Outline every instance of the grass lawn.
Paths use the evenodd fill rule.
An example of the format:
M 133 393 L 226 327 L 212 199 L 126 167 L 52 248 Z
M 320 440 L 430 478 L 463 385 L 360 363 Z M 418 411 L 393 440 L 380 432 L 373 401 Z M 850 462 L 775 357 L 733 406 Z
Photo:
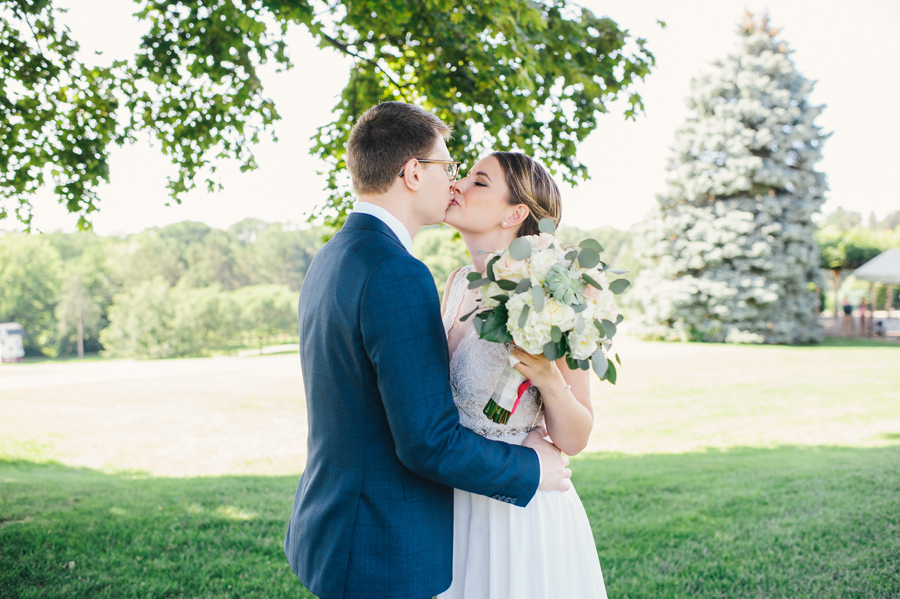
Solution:
M 610 598 L 900 598 L 900 345 L 829 345 L 801 348 L 645 343 L 626 338 L 619 342 L 625 364 L 616 387 L 598 383 L 593 389 L 596 419 L 590 450 L 573 459 L 575 482 L 591 520 Z M 305 415 L 296 357 L 276 356 L 147 362 L 113 361 L 3 365 L 0 369 L 0 597 L 260 597 L 309 597 L 286 565 L 280 546 L 305 450 Z

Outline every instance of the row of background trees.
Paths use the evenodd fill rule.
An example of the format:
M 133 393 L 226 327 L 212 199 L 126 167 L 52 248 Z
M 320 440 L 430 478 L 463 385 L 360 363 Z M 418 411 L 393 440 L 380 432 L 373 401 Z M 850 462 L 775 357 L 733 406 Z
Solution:
M 88 232 L 29 235 L 10 233 L 0 235 L 0 321 L 20 322 L 26 331 L 26 352 L 30 355 L 79 355 L 79 338 L 83 351 L 123 357 L 156 358 L 213 354 L 297 339 L 297 298 L 309 265 L 329 229 L 313 227 L 298 227 L 247 219 L 223 231 L 197 222 L 183 222 L 122 237 L 98 235 Z M 836 273 L 842 296 L 862 297 L 867 289 L 845 274 L 885 249 L 900 246 L 900 210 L 880 221 L 872 215 L 865 226 L 860 214 L 838 209 L 820 221 L 816 235 L 822 250 L 820 266 L 823 273 Z M 439 294 L 450 272 L 469 260 L 464 246 L 449 228 L 440 226 L 423 229 L 414 240 L 414 252 L 432 271 Z M 562 226 L 559 234 L 568 245 L 590 236 L 602 241 L 605 260 L 637 277 L 644 266 L 634 253 L 639 228 L 628 231 L 606 228 L 587 230 Z M 821 304 L 833 309 L 834 296 L 822 291 Z M 880 301 L 884 301 L 885 286 L 878 286 Z M 625 302 L 636 302 L 626 293 Z

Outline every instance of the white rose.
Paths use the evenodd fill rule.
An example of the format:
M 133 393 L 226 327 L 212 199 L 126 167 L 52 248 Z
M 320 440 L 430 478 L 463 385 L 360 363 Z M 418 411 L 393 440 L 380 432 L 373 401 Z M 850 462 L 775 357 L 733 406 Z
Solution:
M 555 235 L 541 232 L 539 235 L 530 235 L 525 237 L 531 245 L 533 252 L 544 250 L 549 248 L 555 245 L 559 245 L 559 240 Z
M 574 327 L 576 314 L 571 307 L 553 298 L 549 298 L 545 303 L 543 310 L 538 315 L 539 319 L 550 327 L 556 326 L 563 332 L 570 330 Z
M 543 284 L 550 270 L 559 260 L 555 251 L 551 249 L 545 249 L 532 254 L 529 265 L 529 273 L 532 283 Z
M 524 260 L 515 260 L 508 251 L 497 261 L 493 265 L 493 273 L 497 279 L 505 279 L 517 282 L 528 276 L 528 263 Z
M 582 335 L 573 331 L 568 334 L 568 341 L 572 351 L 572 357 L 577 360 L 582 360 L 589 359 L 597 349 L 600 338 L 600 332 L 592 322 L 586 323 Z
M 588 299 L 588 303 L 589 309 L 593 317 L 599 320 L 608 320 L 614 323 L 618 315 L 618 310 L 615 301 L 615 294 L 607 289 L 603 291 L 599 291 L 597 297 Z

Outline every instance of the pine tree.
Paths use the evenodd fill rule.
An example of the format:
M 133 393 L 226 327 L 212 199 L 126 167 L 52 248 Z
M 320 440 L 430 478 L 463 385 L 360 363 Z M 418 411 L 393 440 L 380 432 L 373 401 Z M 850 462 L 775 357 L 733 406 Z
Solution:
M 666 192 L 658 196 L 658 210 L 643 224 L 644 256 L 648 263 L 635 286 L 634 298 L 642 310 L 640 333 L 655 338 L 744 343 L 809 343 L 821 339 L 815 315 L 817 299 L 814 289 L 821 277 L 812 216 L 820 210 L 827 189 L 824 174 L 815 170 L 825 136 L 813 122 L 824 107 L 810 105 L 808 98 L 814 84 L 797 72 L 786 44 L 777 38 L 778 30 L 770 27 L 768 17 L 747 13 L 740 30 L 739 52 L 713 64 L 713 72 L 692 81 L 692 95 L 687 102 L 691 112 L 674 145 Z

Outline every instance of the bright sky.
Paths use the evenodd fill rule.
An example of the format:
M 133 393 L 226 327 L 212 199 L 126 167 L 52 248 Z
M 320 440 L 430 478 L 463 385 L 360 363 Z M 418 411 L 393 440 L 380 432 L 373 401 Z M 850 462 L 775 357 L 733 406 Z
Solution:
M 607 15 L 638 37 L 645 37 L 658 62 L 657 68 L 640 88 L 647 110 L 636 122 L 626 122 L 615 107 L 578 151 L 580 158 L 588 167 L 593 178 L 574 189 L 563 185 L 563 223 L 589 228 L 607 225 L 625 230 L 640 220 L 654 205 L 656 194 L 664 190 L 665 168 L 674 134 L 686 119 L 690 80 L 735 49 L 744 9 L 770 12 L 770 18 L 794 52 L 793 58 L 801 74 L 818 82 L 810 100 L 828 106 L 816 122 L 832 135 L 825 145 L 819 169 L 827 174 L 830 190 L 824 210 L 828 212 L 838 207 L 880 217 L 900 207 L 895 174 L 900 157 L 900 112 L 895 108 L 900 92 L 900 38 L 896 34 L 900 4 L 894 0 L 861 0 L 852 4 L 835 0 L 780 0 L 777 4 L 754 0 L 718 0 L 614 2 L 581 1 L 598 15 Z M 165 177 L 173 171 L 159 151 L 147 142 L 114 149 L 111 154 L 111 182 L 100 190 L 100 211 L 92 218 L 98 234 L 129 233 L 184 220 L 197 220 L 222 229 L 247 217 L 302 224 L 309 210 L 323 199 L 324 178 L 315 173 L 324 166 L 308 155 L 316 127 L 331 121 L 330 111 L 348 77 L 350 63 L 335 51 L 318 49 L 305 31 L 296 31 L 289 47 L 296 67 L 285 73 L 266 72 L 263 81 L 284 119 L 275 126 L 280 142 L 265 141 L 255 149 L 259 170 L 240 174 L 236 164 L 221 164 L 219 171 L 225 190 L 212 194 L 199 189 L 186 196 L 182 205 L 166 206 Z M 131 15 L 135 5 L 125 0 L 61 0 L 70 10 L 65 20 L 85 51 L 103 50 L 109 60 L 133 54 L 143 29 Z M 36 199 L 34 224 L 42 231 L 74 230 L 75 221 L 48 192 Z M 657 19 L 667 22 L 666 30 L 655 23 Z M 7 219 L 0 228 L 14 224 Z

